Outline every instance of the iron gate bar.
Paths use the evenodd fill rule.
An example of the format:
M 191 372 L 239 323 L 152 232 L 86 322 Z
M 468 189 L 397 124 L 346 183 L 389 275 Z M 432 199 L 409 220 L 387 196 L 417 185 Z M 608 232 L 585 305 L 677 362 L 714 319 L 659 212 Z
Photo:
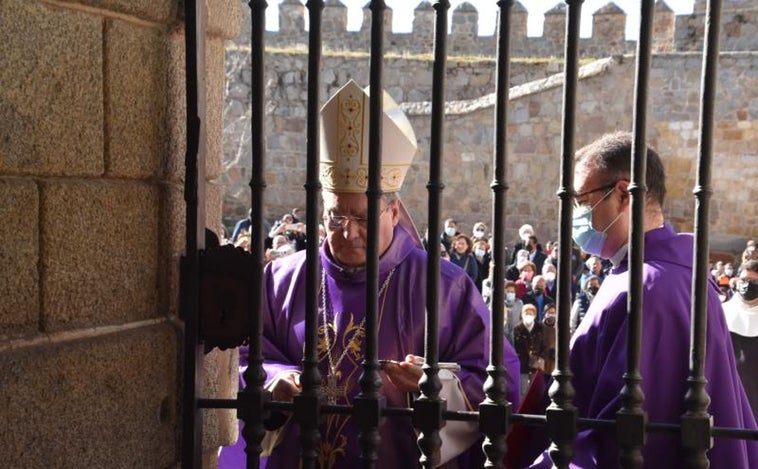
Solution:
M 571 298 L 570 293 L 572 239 L 571 232 L 572 223 L 573 167 L 575 140 L 575 131 L 574 112 L 576 108 L 576 92 L 578 77 L 578 43 L 582 0 L 566 0 L 567 7 L 566 18 L 564 84 L 561 147 L 561 179 L 558 191 L 560 222 L 557 302 L 556 367 L 552 375 L 555 379 L 549 390 L 551 403 L 546 410 L 547 432 L 552 442 L 549 449 L 549 454 L 556 466 L 562 469 L 567 467 L 573 456 L 573 443 L 576 433 L 577 411 L 572 402 L 575 393 L 571 380 L 573 375 L 570 369 L 569 356 Z
M 202 384 L 202 367 L 203 347 L 199 343 L 199 262 L 200 250 L 204 248 L 205 208 L 197 203 L 205 200 L 204 187 L 204 180 L 205 158 L 201 151 L 201 111 L 199 97 L 204 95 L 204 82 L 200 76 L 204 71 L 204 2 L 186 0 L 184 5 L 185 23 L 185 80 L 186 126 L 185 173 L 184 193 L 186 221 L 185 232 L 185 253 L 181 260 L 180 309 L 185 326 L 183 341 L 184 356 L 182 414 L 183 427 L 182 444 L 182 465 L 186 468 L 200 468 L 203 417 L 196 403 Z
M 648 418 L 642 406 L 645 397 L 641 385 L 640 364 L 643 300 L 643 278 L 645 251 L 644 235 L 645 231 L 644 221 L 645 213 L 647 151 L 646 124 L 651 53 L 654 0 L 642 0 L 641 5 L 639 37 L 637 43 L 635 93 L 634 100 L 631 178 L 628 188 L 630 194 L 629 257 L 629 284 L 627 298 L 627 327 L 626 370 L 623 376 L 624 385 L 620 393 L 621 406 L 616 415 L 616 433 L 620 447 L 619 457 L 621 466 L 629 469 L 642 467 L 643 462 L 642 449 L 646 440 L 645 425 Z
M 506 255 L 505 248 L 505 206 L 508 187 L 506 174 L 507 154 L 507 125 L 510 78 L 510 52 L 511 8 L 514 0 L 498 0 L 499 14 L 497 52 L 495 122 L 493 164 L 494 177 L 490 186 L 492 193 L 492 225 L 495 235 L 490 278 L 492 283 L 491 314 L 490 362 L 487 368 L 488 378 L 484 384 L 485 400 L 479 405 L 480 419 L 480 431 L 486 436 L 482 447 L 487 458 L 486 467 L 502 468 L 507 449 L 505 437 L 510 425 L 511 404 L 507 400 L 506 372 L 504 367 L 503 354 L 505 337 L 504 324 L 504 295 L 503 280 L 505 276 Z
M 320 413 L 319 409 L 321 376 L 318 368 L 319 364 L 317 348 L 318 342 L 318 286 L 320 263 L 318 243 L 308 242 L 306 246 L 306 282 L 305 325 L 303 368 L 301 376 L 302 393 L 294 398 L 295 415 L 301 430 L 300 437 L 302 448 L 302 464 L 304 468 L 315 468 L 317 464 L 320 435 L 319 427 Z M 320 74 L 322 43 L 321 21 L 324 4 L 323 0 L 308 0 L 307 5 L 309 13 L 308 95 L 307 114 L 306 163 L 307 167 L 306 182 L 306 241 L 319 239 L 318 201 L 321 191 L 319 176 L 320 142 L 319 135 Z
M 265 89 L 265 63 L 264 58 L 265 36 L 265 11 L 267 4 L 265 0 L 251 0 L 249 4 L 251 11 L 251 141 L 252 164 L 251 177 L 249 184 L 251 191 L 251 238 L 250 243 L 252 260 L 251 270 L 250 302 L 254 317 L 251 324 L 248 360 L 248 367 L 243 374 L 246 386 L 238 395 L 240 406 L 238 414 L 245 424 L 241 434 L 246 443 L 247 469 L 258 469 L 261 450 L 261 442 L 265 434 L 263 422 L 268 416 L 265 405 L 271 398 L 271 393 L 263 389 L 266 377 L 263 367 L 263 359 L 261 347 L 262 325 L 264 246 L 264 235 L 260 228 L 263 224 L 263 209 L 266 184 L 264 176 L 266 150 L 265 145 L 265 116 L 264 111 Z
M 687 380 L 688 388 L 684 401 L 687 410 L 682 417 L 682 444 L 685 451 L 685 463 L 687 467 L 698 468 L 709 468 L 709 461 L 705 453 L 713 444 L 711 434 L 714 419 L 708 413 L 710 398 L 705 390 L 706 380 L 704 375 L 706 346 L 709 236 L 709 204 L 712 193 L 711 184 L 713 117 L 719 46 L 719 27 L 721 12 L 721 0 L 708 0 L 705 21 L 705 30 L 706 40 L 704 44 L 702 74 L 700 112 L 700 135 L 698 149 L 697 185 L 694 189 L 695 200 L 694 271 L 692 286 L 690 349 L 690 374 Z
M 378 345 L 377 299 L 379 256 L 378 250 L 379 238 L 379 213 L 382 194 L 381 185 L 383 97 L 383 61 L 384 15 L 386 6 L 383 0 L 370 0 L 371 18 L 370 79 L 369 114 L 369 157 L 368 186 L 366 192 L 368 208 L 368 219 L 366 265 L 366 353 L 363 363 L 363 371 L 359 379 L 360 393 L 354 398 L 355 414 L 360 430 L 358 438 L 364 467 L 368 469 L 376 467 L 380 440 L 379 427 L 382 409 L 386 406 L 386 398 L 378 392 L 382 382 L 379 370 L 377 351 Z
M 444 140 L 445 75 L 446 69 L 448 12 L 450 5 L 449 0 L 439 0 L 434 3 L 435 16 L 432 87 L 432 94 L 429 179 L 427 189 L 429 195 L 428 206 L 428 236 L 426 290 L 426 305 L 424 347 L 425 362 L 422 369 L 424 373 L 419 382 L 420 396 L 413 404 L 413 425 L 420 430 L 418 445 L 421 452 L 419 462 L 426 468 L 434 468 L 439 464 L 441 443 L 439 432 L 445 423 L 441 415 L 446 409 L 446 402 L 439 396 L 442 386 L 439 376 L 439 332 L 439 299 L 440 251 L 438 247 L 441 203 L 441 194 L 444 188 L 442 177 L 442 164 Z

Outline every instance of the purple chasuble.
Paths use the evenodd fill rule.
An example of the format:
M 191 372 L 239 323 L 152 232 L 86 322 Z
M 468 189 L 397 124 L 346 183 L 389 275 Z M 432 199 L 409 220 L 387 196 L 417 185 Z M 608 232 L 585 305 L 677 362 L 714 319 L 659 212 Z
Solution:
M 677 234 L 668 223 L 645 234 L 645 253 L 644 257 L 642 339 L 640 368 L 645 399 L 643 405 L 650 422 L 678 423 L 685 412 L 684 398 L 687 388 L 690 336 L 690 305 L 693 257 L 693 235 Z M 622 376 L 626 370 L 628 266 L 625 259 L 605 280 L 571 341 L 570 362 L 576 394 L 574 400 L 580 418 L 613 419 L 621 404 L 619 394 L 624 384 Z M 707 335 L 705 365 L 706 389 L 711 401 L 708 410 L 716 427 L 755 429 L 756 425 L 736 369 L 729 332 L 727 328 L 715 284 L 709 281 L 708 292 Z M 589 430 L 578 434 L 574 448 L 575 454 L 571 467 L 584 468 L 606 468 L 619 467 L 619 449 L 614 432 Z M 729 469 L 758 467 L 758 442 L 714 437 L 712 449 L 707 453 L 712 467 Z M 684 454 L 680 447 L 679 436 L 649 432 L 643 454 L 645 468 L 683 468 Z M 550 467 L 550 459 L 545 452 L 533 467 Z
M 366 272 L 351 272 L 335 264 L 325 242 L 319 251 L 325 275 L 326 295 L 319 291 L 319 367 L 324 385 L 329 372 L 329 361 L 337 367 L 337 404 L 350 404 L 360 391 L 358 380 L 362 372 L 361 364 L 365 351 L 364 331 Z M 378 359 L 403 360 L 408 353 L 423 356 L 427 253 L 415 247 L 412 237 L 399 225 L 395 229 L 392 243 L 380 259 L 378 313 L 380 319 Z M 489 355 L 489 312 L 474 284 L 461 269 L 448 262 L 441 262 L 439 339 L 440 361 L 458 363 L 462 370 L 458 373 L 471 410 L 476 410 L 484 397 L 482 388 Z M 305 251 L 267 264 L 265 272 L 266 290 L 263 315 L 263 352 L 268 382 L 283 370 L 301 370 L 305 328 Z M 339 415 L 321 415 L 319 461 L 321 467 L 354 469 L 360 465 L 359 427 L 354 417 Z M 380 429 L 379 467 L 417 467 L 419 455 L 414 430 L 408 418 L 391 417 L 383 419 Z M 300 463 L 299 428 L 291 421 L 282 441 L 268 458 L 267 468 L 296 468 Z M 508 398 L 516 408 L 518 404 L 519 361 L 512 347 L 507 342 L 504 354 L 508 377 Z M 408 407 L 413 397 L 396 389 L 380 371 L 383 383 L 380 391 L 386 398 L 388 407 Z M 240 441 L 235 447 L 224 448 L 219 468 L 244 467 L 244 443 Z M 470 461 L 477 461 L 481 448 L 475 444 L 457 459 L 461 467 L 467 467 Z M 326 328 L 324 322 L 324 298 L 326 302 Z

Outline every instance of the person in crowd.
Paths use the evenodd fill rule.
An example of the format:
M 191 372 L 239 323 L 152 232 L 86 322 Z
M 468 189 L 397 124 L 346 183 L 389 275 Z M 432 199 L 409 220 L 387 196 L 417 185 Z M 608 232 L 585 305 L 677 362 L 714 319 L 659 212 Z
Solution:
M 443 260 L 450 261 L 450 257 L 449 253 L 445 247 L 441 242 L 440 244 L 440 258 Z
M 745 250 L 743 252 L 741 258 L 741 265 L 751 260 L 758 260 L 758 252 L 756 249 L 756 241 L 752 239 L 747 241 Z
M 623 376 L 626 368 L 628 319 L 627 308 L 629 282 L 628 249 L 630 226 L 630 185 L 633 135 L 626 131 L 605 135 L 577 152 L 574 167 L 573 239 L 585 252 L 611 260 L 613 266 L 572 339 L 569 360 L 575 393 L 573 401 L 579 418 L 613 419 L 621 406 L 619 394 L 624 385 Z M 642 225 L 644 231 L 642 329 L 639 361 L 642 391 L 645 397 L 642 406 L 650 422 L 679 423 L 687 410 L 684 399 L 688 389 L 690 354 L 690 318 L 693 270 L 693 235 L 678 234 L 664 218 L 665 176 L 663 164 L 657 153 L 648 147 L 645 179 L 647 188 Z M 706 338 L 704 364 L 705 389 L 711 400 L 705 411 L 712 415 L 714 427 L 757 429 L 756 423 L 736 368 L 729 335 L 715 284 L 710 281 L 707 290 Z M 578 467 L 619 467 L 620 450 L 616 433 L 601 429 L 586 429 L 577 434 L 571 465 Z M 707 454 L 712 467 L 735 468 L 758 467 L 758 442 L 715 437 Z M 685 467 L 685 454 L 679 434 L 649 433 L 642 451 L 643 468 Z M 534 462 L 534 467 L 553 467 L 547 450 Z
M 478 274 L 475 283 L 480 292 L 482 292 L 482 287 L 484 280 L 488 278 L 489 274 L 491 257 L 489 246 L 486 240 L 480 238 L 478 241 L 474 241 L 473 248 L 473 252 L 477 265 L 477 270 Z
M 723 273 L 724 271 L 724 265 L 723 261 L 719 260 L 714 265 L 712 270 L 711 271 L 711 275 L 714 280 L 718 279 Z
M 471 239 L 475 243 L 478 241 L 482 241 L 487 242 L 488 239 L 487 234 L 487 230 L 486 225 L 482 222 L 476 222 L 473 226 Z
M 541 272 L 544 263 L 547 257 L 538 241 L 537 236 L 531 235 L 527 242 L 527 248 L 529 251 L 529 260 L 535 264 L 536 271 Z
M 236 222 L 232 232 L 232 235 L 230 239 L 230 244 L 236 245 L 250 244 L 251 232 L 251 223 L 252 211 L 250 208 L 248 211 L 247 217 Z M 266 237 L 264 240 L 264 249 L 270 249 L 272 246 L 272 237 Z M 261 228 L 263 233 L 268 233 L 270 230 L 270 224 L 264 220 Z M 247 236 L 248 239 L 238 243 L 240 236 Z
M 758 420 L 758 260 L 751 259 L 741 265 L 737 281 L 737 294 L 730 300 L 723 305 L 727 326 L 731 334 L 733 348 L 739 375 L 743 384 L 755 418 Z
M 517 295 L 521 300 L 532 288 L 532 283 L 536 270 L 535 265 L 528 260 L 522 262 L 519 266 L 519 277 L 516 281 Z
M 557 299 L 557 267 L 549 262 L 544 262 L 542 270 L 542 276 L 545 280 L 545 295 L 555 300 Z
M 288 256 L 296 252 L 290 243 L 284 235 L 276 235 L 272 241 L 272 248 L 267 250 L 265 254 L 265 260 L 270 261 Z
M 237 243 L 238 237 L 242 235 L 243 231 L 249 234 L 251 223 L 252 209 L 249 209 L 247 217 L 239 220 L 236 223 L 233 230 L 231 240 L 232 243 Z
M 295 223 L 294 218 L 291 213 L 285 213 L 275 224 L 269 232 L 269 237 L 273 239 L 276 235 L 284 235 L 292 246 L 294 250 L 299 251 L 304 250 L 306 246 L 306 227 L 304 223 L 300 222 Z
M 543 371 L 546 375 L 551 375 L 555 368 L 556 352 L 556 319 L 557 315 L 556 311 L 556 307 L 554 303 L 547 303 L 544 308 L 542 323 L 543 327 L 543 336 L 545 352 L 545 367 Z
M 369 94 L 350 80 L 321 109 L 321 171 L 323 214 L 328 236 L 319 250 L 318 365 L 322 380 L 321 395 L 327 404 L 352 405 L 361 388 L 359 384 L 366 351 L 365 313 L 367 272 L 368 201 L 366 196 L 367 148 Z M 378 210 L 378 358 L 393 362 L 382 362 L 380 391 L 389 407 L 406 407 L 418 394 L 422 370 L 415 360 L 424 353 L 427 256 L 398 193 L 418 146 L 408 119 L 386 93 L 384 97 L 382 164 L 392 169 L 393 177 L 382 178 Z M 469 276 L 448 262 L 439 263 L 439 361 L 457 363 L 462 369 L 442 377 L 442 393 L 450 408 L 453 401 L 464 404 L 458 410 L 471 409 L 484 399 L 483 388 L 489 357 L 490 314 Z M 265 267 L 262 319 L 262 351 L 266 375 L 265 384 L 275 401 L 290 401 L 302 391 L 299 377 L 302 367 L 306 302 L 306 253 L 298 252 Z M 362 467 L 359 422 L 352 414 L 323 416 L 317 451 L 325 467 L 338 469 Z M 383 419 L 379 426 L 378 467 L 404 467 L 420 458 L 415 431 L 409 419 Z M 476 423 L 448 422 L 441 432 L 444 447 L 453 442 L 460 453 L 444 453 L 449 462 L 460 467 L 482 467 L 481 450 Z M 269 431 L 264 441 L 270 452 L 267 463 L 272 468 L 297 468 L 300 462 L 298 425 L 289 420 L 275 431 Z M 513 347 L 506 345 L 503 358 L 508 376 L 508 399 L 517 407 L 519 363 Z M 236 445 L 238 460 L 221 458 L 219 468 L 243 467 L 243 444 Z M 339 144 L 344 141 L 354 142 L 358 147 Z
M 528 257 L 529 253 L 526 249 L 521 249 L 516 255 L 516 259 L 513 263 L 506 266 L 506 271 L 505 276 L 506 280 L 510 280 L 514 281 L 518 280 L 520 275 L 519 266 L 525 265 L 524 263 L 528 262 Z
M 514 346 L 520 362 L 521 380 L 521 395 L 525 395 L 534 374 L 545 369 L 545 361 L 546 353 L 543 329 L 543 325 L 537 321 L 537 312 L 536 307 L 532 304 L 524 304 L 522 308 L 521 321 L 514 329 Z
M 581 276 L 585 268 L 584 261 L 581 256 L 580 252 L 572 243 L 571 250 L 571 296 L 573 301 L 578 291 L 578 287 Z M 558 260 L 560 253 L 560 244 L 556 241 L 554 241 L 545 263 L 554 266 L 557 273 Z M 555 293 L 551 297 L 556 298 Z
M 471 239 L 464 235 L 458 235 L 453 242 L 453 248 L 450 254 L 450 259 L 452 263 L 462 268 L 475 283 L 478 278 L 478 266 L 477 261 L 472 251 Z
M 458 225 L 457 221 L 453 218 L 449 218 L 444 221 L 443 231 L 440 235 L 440 239 L 442 243 L 445 247 L 448 253 L 452 254 L 453 248 L 453 243 L 456 237 L 461 234 L 458 230 Z
M 546 280 L 540 275 L 532 277 L 532 288 L 523 296 L 522 301 L 526 304 L 535 304 L 538 314 L 537 321 L 542 321 L 545 307 L 547 305 L 555 302 L 555 300 L 546 294 Z
M 516 295 L 516 286 L 515 282 L 509 280 L 505 282 L 505 309 L 504 313 L 505 329 L 505 334 L 508 341 L 513 345 L 514 343 L 514 339 L 513 332 L 516 325 L 520 322 L 523 303 Z
M 591 276 L 596 276 L 601 280 L 601 284 L 605 277 L 605 274 L 603 270 L 603 265 L 601 259 L 595 255 L 591 255 L 585 262 L 586 269 L 583 273 L 580 278 L 580 283 L 579 287 L 583 290 L 585 286 L 587 279 Z
M 724 263 L 723 273 L 716 278 L 717 284 L 721 293 L 721 298 L 722 302 L 726 302 L 732 297 L 731 292 L 730 285 L 730 281 L 734 276 L 734 265 L 730 262 Z
M 570 331 L 572 336 L 585 317 L 590 305 L 599 291 L 601 284 L 601 278 L 595 275 L 591 275 L 585 282 L 585 288 L 578 294 L 573 302 L 570 317 Z
M 527 246 L 529 242 L 529 237 L 535 234 L 532 225 L 528 224 L 523 224 L 519 229 L 518 233 L 519 237 L 519 241 L 514 245 L 510 261 L 512 264 L 516 262 L 517 253 L 521 250 L 524 249 L 528 250 Z
M 290 213 L 292 217 L 292 222 L 294 223 L 298 223 L 305 222 L 305 215 L 301 209 L 296 207 L 292 209 Z

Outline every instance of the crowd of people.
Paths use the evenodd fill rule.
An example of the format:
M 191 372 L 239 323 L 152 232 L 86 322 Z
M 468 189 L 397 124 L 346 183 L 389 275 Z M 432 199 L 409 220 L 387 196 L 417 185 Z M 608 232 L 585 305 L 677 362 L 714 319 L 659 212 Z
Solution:
M 506 257 L 511 262 L 507 265 L 504 283 L 505 295 L 505 337 L 514 348 L 519 358 L 521 375 L 520 388 L 523 395 L 536 373 L 551 374 L 554 368 L 555 354 L 555 334 L 557 284 L 556 275 L 560 243 L 548 241 L 544 249 L 536 236 L 532 224 L 523 224 L 518 231 L 518 242 L 506 249 Z M 492 299 L 490 269 L 492 239 L 485 223 L 480 221 L 473 224 L 472 234 L 468 235 L 459 231 L 459 223 L 453 218 L 446 218 L 439 244 L 441 258 L 461 268 L 473 282 L 488 305 Z M 584 318 L 612 265 L 609 261 L 583 251 L 572 244 L 572 259 L 570 331 L 573 335 Z M 275 221 L 265 240 L 267 262 L 290 255 L 306 248 L 305 225 L 301 220 L 302 210 L 295 208 Z M 744 251 L 732 262 L 717 261 L 711 265 L 710 276 L 720 288 L 720 302 L 738 301 L 737 292 L 740 286 L 739 267 L 752 260 L 758 260 L 755 240 L 747 240 Z M 238 222 L 228 242 L 247 249 L 250 237 L 250 222 L 249 217 Z M 428 242 L 428 229 L 421 240 L 425 250 L 434 247 Z M 326 229 L 320 224 L 319 245 L 324 241 Z

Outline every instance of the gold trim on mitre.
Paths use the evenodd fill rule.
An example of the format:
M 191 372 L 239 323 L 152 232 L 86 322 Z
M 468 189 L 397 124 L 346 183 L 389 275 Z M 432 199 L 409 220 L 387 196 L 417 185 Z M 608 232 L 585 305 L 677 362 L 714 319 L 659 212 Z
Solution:
M 321 140 L 320 169 L 319 177 L 324 191 L 335 192 L 361 193 L 366 191 L 368 186 L 369 146 L 369 88 L 362 89 L 351 79 L 331 97 L 321 109 L 320 136 Z M 416 153 L 417 145 L 415 134 L 408 119 L 394 100 L 385 91 L 383 99 L 383 126 L 381 188 L 383 192 L 396 192 L 401 188 L 408 169 Z

